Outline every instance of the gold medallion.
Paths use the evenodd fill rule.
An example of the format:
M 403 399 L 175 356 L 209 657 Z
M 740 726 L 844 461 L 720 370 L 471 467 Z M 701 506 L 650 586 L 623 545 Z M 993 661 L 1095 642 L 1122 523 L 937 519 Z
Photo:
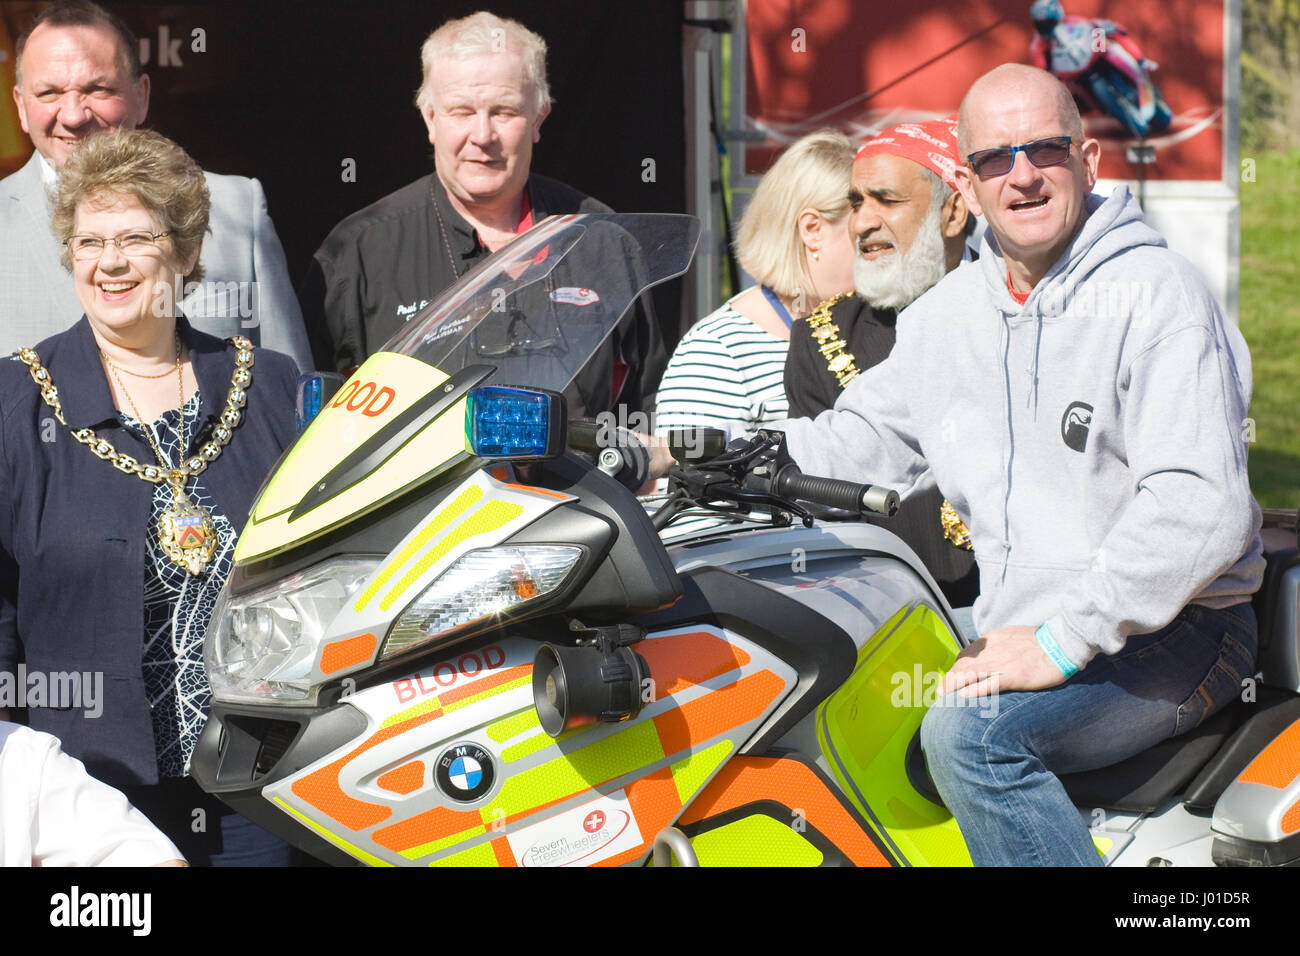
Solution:
M 188 444 L 185 420 L 182 363 L 182 343 L 177 333 L 174 371 L 178 382 L 179 447 L 182 459 L 174 469 L 155 441 L 118 373 L 118 368 L 100 351 L 106 367 L 126 398 L 158 460 L 158 465 L 144 463 L 118 451 L 89 428 L 71 430 L 72 437 L 121 472 L 154 484 L 166 481 L 172 488 L 174 501 L 161 512 L 157 528 L 160 547 L 168 558 L 194 575 L 201 574 L 217 552 L 218 538 L 210 511 L 190 499 L 184 491 L 184 483 L 200 474 L 219 457 L 239 425 L 252 378 L 251 371 L 254 362 L 253 345 L 246 337 L 234 336 L 229 341 L 236 346 L 235 364 L 225 408 L 220 417 L 221 425 L 213 431 L 213 439 L 205 443 L 199 453 L 187 460 L 182 457 Z M 52 377 L 34 350 L 23 348 L 13 353 L 27 366 L 45 404 L 50 407 L 58 423 L 68 427 Z M 161 377 L 123 370 L 143 378 Z
M 174 501 L 161 512 L 158 529 L 158 539 L 161 548 L 168 558 L 194 575 L 201 574 L 215 554 L 218 541 L 216 530 L 210 514 L 207 509 L 189 499 L 178 487 L 173 485 Z

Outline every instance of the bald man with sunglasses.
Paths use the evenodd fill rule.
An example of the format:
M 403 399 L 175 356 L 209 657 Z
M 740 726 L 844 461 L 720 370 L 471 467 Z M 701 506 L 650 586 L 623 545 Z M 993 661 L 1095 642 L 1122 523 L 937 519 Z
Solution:
M 807 472 L 895 486 L 907 497 L 933 478 L 970 528 L 982 588 L 973 619 L 980 637 L 964 650 L 945 678 L 942 699 L 926 714 L 921 733 L 927 765 L 977 864 L 1096 865 L 1102 860 L 1057 775 L 1107 767 L 1193 728 L 1237 697 L 1253 672 L 1258 630 L 1249 600 L 1262 581 L 1261 515 L 1247 484 L 1244 426 L 1251 390 L 1250 354 L 1196 271 L 1143 222 L 1140 208 L 1122 185 L 1108 199 L 1094 194 L 1101 145 L 1085 137 L 1075 104 L 1064 86 L 1044 70 L 1008 63 L 977 79 L 961 103 L 957 184 L 967 207 L 988 223 L 978 262 L 965 262 L 899 315 L 896 345 L 887 360 L 857 377 L 827 413 L 772 426 L 787 432 L 789 454 Z M 962 698 L 998 694 L 997 707 L 958 706 Z

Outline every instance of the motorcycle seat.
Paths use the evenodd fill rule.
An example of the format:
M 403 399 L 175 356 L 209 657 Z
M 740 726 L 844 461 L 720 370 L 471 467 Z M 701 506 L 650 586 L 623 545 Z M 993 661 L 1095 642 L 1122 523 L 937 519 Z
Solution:
M 1289 689 L 1257 684 L 1255 700 L 1235 702 L 1187 734 L 1166 740 L 1120 763 L 1091 771 L 1060 776 L 1071 800 L 1078 806 L 1141 813 L 1155 812 L 1177 794 L 1184 793 L 1184 806 L 1193 811 L 1211 811 L 1218 798 L 1260 750 L 1300 717 L 1300 695 Z M 943 805 L 926 768 L 918 731 L 910 743 L 906 755 L 906 772 L 915 789 L 932 802 Z
M 1079 806 L 1125 812 L 1152 813 L 1182 790 L 1222 747 L 1228 738 L 1250 714 L 1240 702 L 1235 702 L 1182 736 L 1167 739 L 1119 763 L 1090 771 L 1059 775 L 1073 803 Z M 944 805 L 926 767 L 918 730 L 909 744 L 905 760 L 908 778 L 919 793 L 940 806 Z
M 1279 600 L 1283 593 L 1283 581 L 1288 572 L 1300 564 L 1300 550 L 1297 546 L 1297 525 L 1299 521 L 1296 511 L 1265 510 L 1261 534 L 1266 562 L 1262 584 L 1252 600 L 1259 628 L 1259 650 L 1262 658 L 1273 647 L 1274 640 L 1295 642 L 1294 609 L 1282 605 Z M 1294 653 L 1294 647 L 1281 647 L 1276 650 L 1281 654 Z

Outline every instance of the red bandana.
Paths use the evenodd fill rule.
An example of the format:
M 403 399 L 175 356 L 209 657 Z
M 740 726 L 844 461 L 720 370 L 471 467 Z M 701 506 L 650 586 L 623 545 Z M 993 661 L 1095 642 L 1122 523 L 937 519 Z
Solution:
M 864 143 L 858 151 L 855 158 L 878 153 L 900 156 L 913 161 L 931 170 L 956 191 L 955 169 L 960 163 L 957 145 L 957 119 L 954 115 L 941 119 L 915 123 L 903 123 L 882 131 Z

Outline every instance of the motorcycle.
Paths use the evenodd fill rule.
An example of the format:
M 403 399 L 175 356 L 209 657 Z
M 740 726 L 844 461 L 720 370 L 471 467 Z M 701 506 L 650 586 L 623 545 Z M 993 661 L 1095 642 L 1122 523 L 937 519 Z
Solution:
M 707 429 L 673 433 L 673 490 L 652 515 L 630 490 L 644 481 L 645 453 L 622 422 L 566 423 L 562 391 L 647 288 L 685 272 L 698 238 L 699 223 L 687 216 L 580 215 L 549 219 L 498 252 L 427 308 L 330 397 L 268 479 L 252 511 L 207 637 L 206 660 L 214 701 L 190 768 L 200 785 L 288 842 L 328 863 L 413 866 L 712 865 L 964 865 L 970 861 L 960 830 L 931 784 L 917 733 L 945 672 L 967 642 L 934 580 L 909 548 L 884 528 L 842 518 L 897 508 L 890 490 L 801 474 L 780 456 L 782 435 L 768 432 L 736 451 Z M 1260 612 L 1263 674 L 1246 701 L 1118 766 L 1064 778 L 1106 864 L 1274 864 L 1300 861 L 1300 664 L 1296 643 L 1300 561 L 1293 536 L 1272 560 Z M 702 512 L 716 520 L 675 535 L 683 519 Z M 969 702 L 995 711 L 996 696 Z
M 1083 112 L 1096 110 L 1118 121 L 1132 137 L 1140 141 L 1168 129 L 1173 114 L 1150 76 L 1158 66 L 1146 57 L 1124 29 L 1111 21 L 1065 15 L 1058 0 L 1040 0 L 1030 9 L 1036 32 L 1031 42 L 1031 52 L 1037 64 L 1053 73 L 1067 85 Z

